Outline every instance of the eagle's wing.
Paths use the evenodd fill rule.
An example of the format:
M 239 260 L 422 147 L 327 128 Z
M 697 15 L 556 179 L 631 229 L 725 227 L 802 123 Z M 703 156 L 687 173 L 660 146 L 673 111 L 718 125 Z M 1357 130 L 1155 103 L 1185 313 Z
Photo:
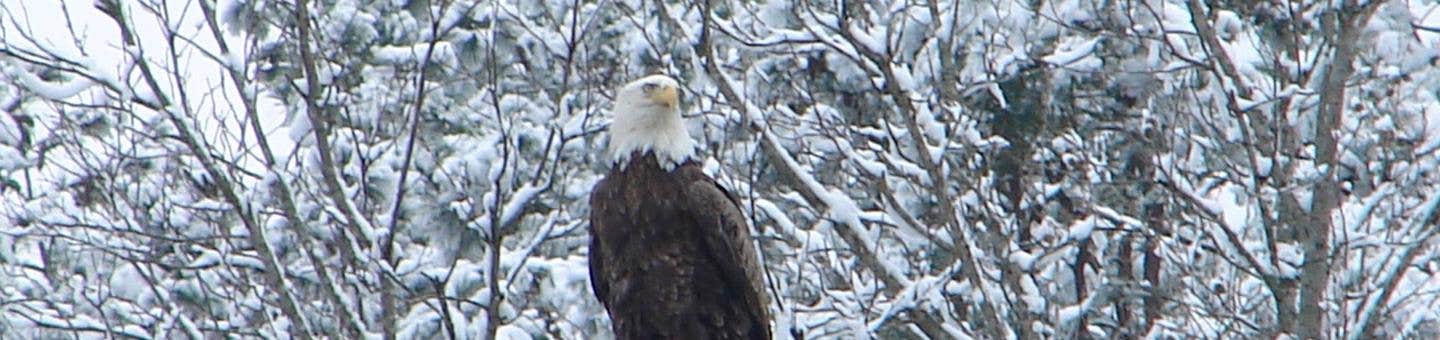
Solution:
M 600 233 L 605 231 L 607 227 L 603 221 L 603 211 L 609 208 L 609 201 L 602 196 L 601 192 L 609 192 L 604 184 L 606 179 L 596 184 L 590 198 L 590 228 L 591 240 L 589 248 L 588 264 L 591 284 L 593 292 L 602 305 L 609 309 L 609 290 L 608 281 L 604 275 L 605 271 L 604 265 L 606 261 L 605 257 L 604 248 L 601 243 Z
M 741 294 L 740 301 L 749 314 L 759 323 L 759 327 L 768 333 L 769 327 L 768 300 L 764 290 L 763 274 L 745 217 L 737 200 L 732 197 L 712 179 L 707 176 L 702 180 L 693 181 L 688 186 L 687 195 L 695 202 L 685 206 L 697 219 L 704 243 L 727 279 L 725 283 Z

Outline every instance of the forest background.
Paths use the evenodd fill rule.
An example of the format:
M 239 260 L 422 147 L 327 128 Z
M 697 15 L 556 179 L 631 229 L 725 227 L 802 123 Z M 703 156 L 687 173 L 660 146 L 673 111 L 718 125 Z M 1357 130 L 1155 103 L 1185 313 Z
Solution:
M 763 256 L 780 336 L 914 338 L 1440 338 L 1440 3 L 1429 0 L 1230 1 L 1170 0 L 567 1 L 333 0 L 2 0 L 0 4 L 0 311 L 0 338 L 383 338 L 508 339 L 608 337 L 608 319 L 588 289 L 587 191 L 608 167 L 603 160 L 612 91 L 628 80 L 659 72 L 682 80 L 684 113 L 708 170 L 741 198 Z

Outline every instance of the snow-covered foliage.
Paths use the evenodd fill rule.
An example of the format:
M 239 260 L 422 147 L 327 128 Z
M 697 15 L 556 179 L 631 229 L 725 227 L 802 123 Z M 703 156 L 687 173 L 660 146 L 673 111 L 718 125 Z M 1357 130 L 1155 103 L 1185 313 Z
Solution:
M 586 262 L 588 190 L 608 166 L 604 156 L 613 90 L 629 80 L 660 72 L 681 80 L 686 123 L 710 171 L 745 202 L 764 258 L 777 336 L 866 338 L 1432 338 L 1440 336 L 1440 41 L 1440 4 L 1433 1 L 963 0 L 788 1 L 784 0 L 645 1 L 69 0 L 0 2 L 0 317 L 0 338 L 608 338 L 610 322 L 590 292 Z

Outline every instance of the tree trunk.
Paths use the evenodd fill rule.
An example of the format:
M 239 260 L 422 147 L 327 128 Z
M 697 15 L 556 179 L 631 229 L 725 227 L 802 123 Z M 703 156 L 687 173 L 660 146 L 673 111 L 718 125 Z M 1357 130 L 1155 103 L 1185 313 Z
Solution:
M 1320 98 L 1321 102 L 1315 127 L 1316 161 L 1326 167 L 1323 177 L 1313 185 L 1312 215 L 1316 220 L 1308 226 L 1302 226 L 1301 244 L 1304 254 L 1299 285 L 1299 311 L 1295 326 L 1301 339 L 1324 339 L 1326 333 L 1325 312 L 1322 305 L 1330 278 L 1331 256 L 1330 235 L 1334 228 L 1332 215 L 1339 206 L 1342 198 L 1337 177 L 1339 147 L 1336 136 L 1340 132 L 1340 123 L 1344 114 L 1346 92 L 1345 83 L 1353 71 L 1352 64 L 1361 27 L 1378 6 L 1378 2 L 1372 2 L 1359 9 L 1354 1 L 1348 1 L 1339 11 L 1333 12 L 1338 32 L 1331 33 L 1336 37 L 1335 51 L 1328 68 L 1321 79 Z

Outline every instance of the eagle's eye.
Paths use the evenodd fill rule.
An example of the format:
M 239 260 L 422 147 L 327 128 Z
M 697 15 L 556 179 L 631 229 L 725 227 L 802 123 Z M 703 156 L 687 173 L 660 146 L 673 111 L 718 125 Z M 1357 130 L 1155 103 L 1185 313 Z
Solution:
M 642 91 L 646 93 L 651 93 L 658 89 L 659 85 L 652 83 L 642 84 Z

